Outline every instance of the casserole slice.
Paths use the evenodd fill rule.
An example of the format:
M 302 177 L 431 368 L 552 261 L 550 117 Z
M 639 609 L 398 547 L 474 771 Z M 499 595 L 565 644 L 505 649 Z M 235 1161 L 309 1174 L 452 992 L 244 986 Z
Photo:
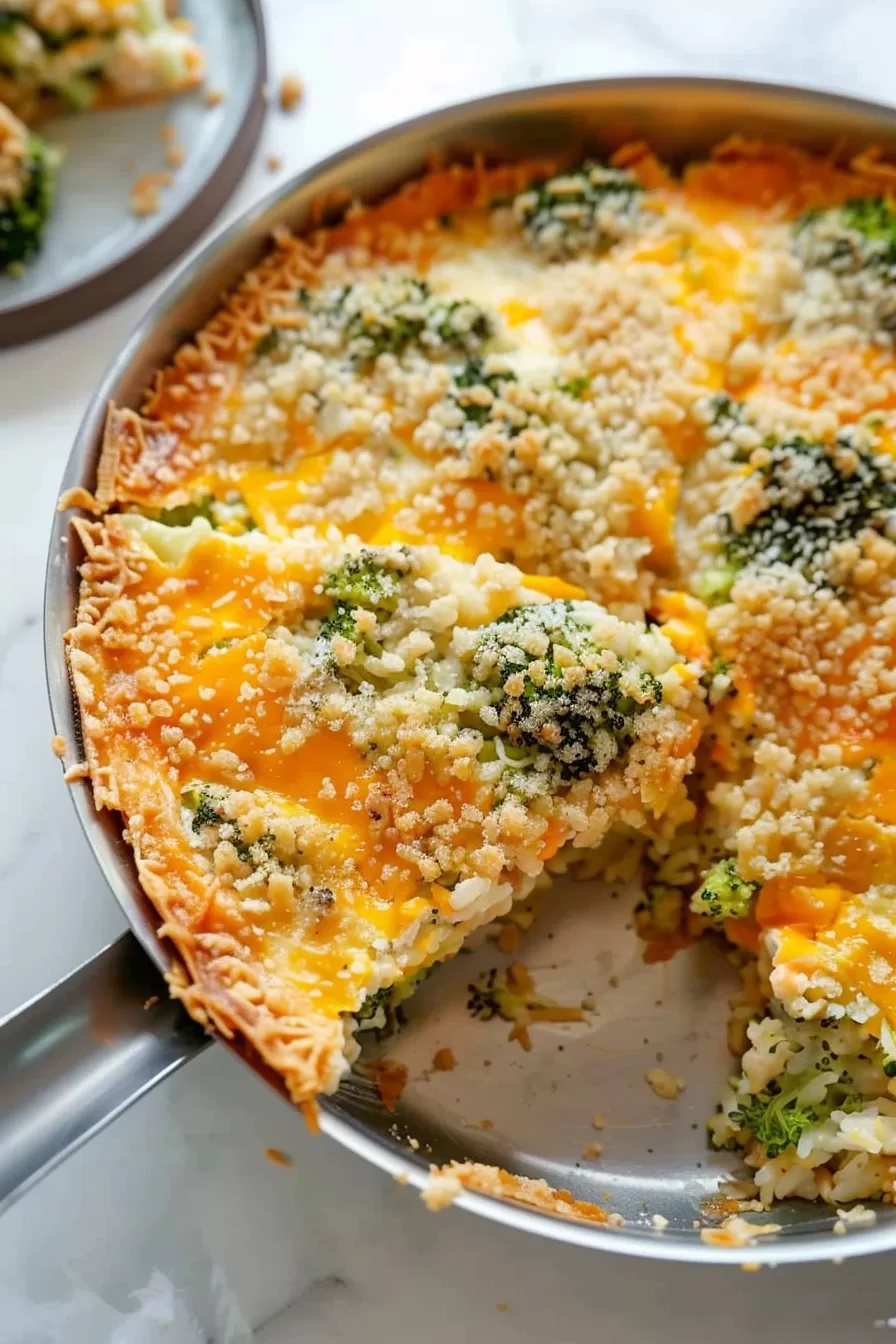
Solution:
M 0 102 L 0 273 L 16 273 L 40 248 L 53 201 L 58 160 L 58 153 L 39 136 L 30 131 L 4 104 Z
M 0 98 L 28 123 L 59 110 L 114 106 L 160 98 L 195 87 L 202 80 L 204 58 L 186 23 L 171 16 L 164 0 L 0 0 Z
M 692 765 L 703 713 L 698 673 L 656 629 L 618 619 L 562 581 L 524 575 L 487 555 L 466 564 L 429 547 L 368 547 L 308 529 L 280 543 L 256 531 L 230 537 L 201 517 L 174 528 L 135 513 L 77 525 L 87 551 L 78 617 L 68 645 L 97 805 L 121 812 L 145 887 L 184 963 L 174 988 L 198 1019 L 245 1038 L 284 1079 L 298 1104 L 334 1089 L 357 1051 L 352 1032 L 397 985 L 401 995 L 432 965 L 456 954 L 469 931 L 507 911 L 563 846 L 593 847 L 617 821 L 632 827 L 672 827 L 692 810 L 682 782 Z

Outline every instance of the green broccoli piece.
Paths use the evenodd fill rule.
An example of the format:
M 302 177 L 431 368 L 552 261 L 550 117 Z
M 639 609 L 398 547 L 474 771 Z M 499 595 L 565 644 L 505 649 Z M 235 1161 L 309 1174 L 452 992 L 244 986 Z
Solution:
M 193 813 L 191 824 L 193 832 L 198 834 L 204 826 L 221 824 L 225 819 L 221 810 L 225 795 L 225 790 L 212 785 L 202 784 L 186 790 L 181 794 L 181 804 Z
M 850 199 L 839 207 L 806 211 L 797 222 L 795 236 L 797 251 L 813 264 L 826 266 L 838 273 L 852 273 L 864 269 L 891 271 L 896 265 L 896 211 L 892 199 L 880 196 Z
M 799 1106 L 796 1099 L 803 1080 L 798 1080 L 790 1089 L 775 1092 L 776 1082 L 770 1083 L 767 1090 L 743 1102 L 731 1115 L 732 1121 L 749 1130 L 757 1141 L 764 1145 L 768 1158 L 775 1158 L 791 1146 L 795 1145 L 805 1130 L 822 1122 L 829 1116 L 831 1108 L 825 1105 Z
M 349 357 L 358 365 L 369 364 L 385 353 L 399 355 L 411 346 L 417 346 L 427 355 L 440 356 L 458 352 L 470 355 L 481 349 L 492 333 L 492 321 L 485 311 L 469 300 L 448 298 L 433 293 L 427 281 L 412 276 L 386 275 L 374 281 L 316 291 L 300 291 L 300 302 L 312 318 L 302 334 L 309 344 L 330 349 L 334 337 L 343 339 Z
M 643 188 L 632 173 L 593 162 L 585 162 L 580 168 L 550 179 L 537 182 L 513 199 L 511 209 L 531 247 L 549 260 L 560 261 L 587 251 L 603 253 L 636 228 L 639 218 Z
M 353 1015 L 361 1028 L 382 1012 L 384 1016 L 384 1023 L 375 1030 L 378 1039 L 391 1034 L 405 1022 L 402 1006 L 405 1002 L 433 972 L 440 963 L 436 961 L 430 965 L 408 974 L 390 986 L 384 986 L 368 996 Z
M 691 908 L 695 913 L 709 917 L 715 923 L 720 924 L 728 918 L 741 919 L 750 913 L 754 896 L 759 891 L 760 884 L 741 878 L 737 871 L 734 859 L 729 857 L 718 861 L 711 866 L 705 875 L 701 886 L 691 898 Z
M 254 347 L 253 354 L 254 358 L 258 359 L 269 356 L 278 349 L 281 337 L 281 332 L 279 328 L 272 326 L 259 338 Z
M 701 677 L 701 684 L 706 691 L 709 703 L 714 706 L 727 697 L 735 695 L 736 689 L 733 683 L 732 674 L 733 664 L 714 653 L 710 664 Z
M 393 612 L 398 606 L 402 589 L 402 581 L 411 570 L 410 556 L 404 547 L 396 551 L 366 547 L 348 558 L 338 569 L 327 574 L 323 581 L 323 591 L 337 601 L 337 618 L 341 623 L 344 616 L 338 615 L 340 607 L 346 612 L 359 607 L 379 613 Z
M 800 571 L 814 587 L 830 586 L 827 569 L 832 547 L 868 528 L 881 533 L 890 533 L 896 521 L 896 460 L 853 446 L 846 435 L 831 446 L 798 437 L 768 444 L 766 460 L 760 468 L 765 505 L 746 527 L 737 528 L 728 514 L 721 515 L 724 562 L 733 576 L 748 566 L 788 565 Z M 716 589 L 721 592 L 724 584 L 717 582 Z
M 217 500 L 213 495 L 206 493 L 200 494 L 192 501 L 160 510 L 153 515 L 154 520 L 171 527 L 188 527 L 195 518 L 205 518 L 215 530 L 225 523 L 235 524 L 247 531 L 254 530 L 256 525 L 242 496 L 234 490 L 223 500 Z
M 25 147 L 20 173 L 21 183 L 18 191 L 6 196 L 0 195 L 0 273 L 19 274 L 24 266 L 41 248 L 54 199 L 56 179 L 60 158 L 58 151 L 40 137 L 21 128 Z M 0 141 L 5 127 L 0 123 Z
M 217 526 L 217 522 L 214 510 L 215 500 L 211 494 L 202 494 L 189 503 L 159 510 L 155 516 L 157 521 L 171 527 L 188 527 L 196 517 L 205 518 L 213 528 Z
M 638 717 L 663 702 L 662 686 L 654 676 L 630 662 L 613 671 L 604 670 L 588 618 L 589 604 L 581 601 L 556 601 L 514 608 L 478 633 L 471 669 L 473 683 L 490 688 L 490 704 L 479 711 L 481 722 L 512 748 L 529 747 L 546 757 L 562 779 L 579 778 L 602 770 L 635 743 Z
M 727 600 L 738 575 L 739 567 L 729 563 L 714 565 L 710 568 L 699 573 L 693 578 L 692 589 L 695 595 L 709 607 L 719 605 Z
M 566 380 L 558 380 L 554 383 L 558 390 L 577 400 L 581 400 L 589 389 L 591 384 L 591 377 L 587 375 L 579 375 Z
M 816 1075 L 811 1072 L 788 1076 L 783 1087 L 777 1079 L 770 1081 L 765 1091 L 742 1101 L 736 1110 L 728 1113 L 733 1122 L 749 1130 L 757 1141 L 764 1145 L 768 1157 L 773 1159 L 798 1142 L 804 1131 L 827 1120 L 835 1109 L 849 1113 L 861 1109 L 865 1103 L 862 1097 L 850 1091 L 850 1080 L 844 1076 L 829 1085 L 823 1102 L 799 1104 L 797 1099 L 800 1092 Z
M 493 400 L 501 396 L 505 385 L 518 380 L 511 370 L 486 374 L 484 360 L 478 356 L 471 356 L 453 377 L 454 389 L 453 395 L 468 424 L 483 426 L 491 417 Z M 485 388 L 490 395 L 488 399 L 471 398 L 468 394 L 470 389 Z M 507 424 L 508 433 L 512 436 L 521 431 L 518 426 Z

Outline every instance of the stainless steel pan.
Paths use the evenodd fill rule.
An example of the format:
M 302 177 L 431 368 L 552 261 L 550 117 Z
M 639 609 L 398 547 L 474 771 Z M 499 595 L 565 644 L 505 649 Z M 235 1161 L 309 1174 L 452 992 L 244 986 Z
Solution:
M 464 1010 L 464 988 L 477 968 L 497 959 L 493 944 L 455 960 L 423 987 L 408 1028 L 389 1048 L 409 1064 L 412 1080 L 393 1118 L 379 1104 L 362 1068 L 322 1107 L 325 1132 L 385 1169 L 421 1186 L 430 1162 L 466 1157 L 496 1163 L 609 1205 L 626 1218 L 621 1228 L 577 1224 L 469 1193 L 459 1203 L 487 1217 L 562 1240 L 632 1254 L 695 1261 L 802 1261 L 892 1248 L 896 1243 L 896 1210 L 881 1207 L 876 1226 L 835 1238 L 831 1211 L 799 1202 L 774 1210 L 782 1231 L 742 1249 L 706 1245 L 695 1228 L 731 1159 L 704 1150 L 704 1122 L 730 1063 L 723 1046 L 728 985 L 711 949 L 699 946 L 660 967 L 644 967 L 626 922 L 631 904 L 581 887 L 554 891 L 524 950 L 546 992 L 595 994 L 599 1009 L 589 1029 L 541 1027 L 531 1056 L 507 1046 L 503 1024 L 471 1022 Z M 62 486 L 92 485 L 107 401 L 137 407 L 153 370 L 216 309 L 222 295 L 261 254 L 275 224 L 304 228 L 313 198 L 342 187 L 367 200 L 381 196 L 422 170 L 434 149 L 457 156 L 478 149 L 506 157 L 555 152 L 574 144 L 599 152 L 642 136 L 673 162 L 700 153 L 734 131 L 779 137 L 820 150 L 839 140 L 855 150 L 874 141 L 896 152 L 896 112 L 883 106 L 792 88 L 714 80 L 651 78 L 576 83 L 510 93 L 433 113 L 372 137 L 309 170 L 257 205 L 187 264 L 144 318 L 90 402 Z M 79 782 L 71 790 L 87 839 L 133 931 L 0 1025 L 0 1203 L 11 1199 L 160 1079 L 205 1047 L 209 1039 L 168 999 L 161 975 L 170 958 L 115 820 L 94 810 L 88 784 Z M 56 518 L 50 547 L 45 604 L 46 670 L 56 730 L 75 744 L 79 728 L 63 658 L 63 634 L 73 620 L 78 562 L 65 519 Z M 653 1098 L 642 1077 L 658 1056 L 688 1083 L 678 1104 Z M 597 1162 L 582 1159 L 595 1111 L 605 1114 L 604 1156 Z M 449 1043 L 460 1062 L 457 1071 L 429 1076 L 433 1051 Z M 236 1044 L 227 1043 L 275 1088 L 280 1083 Z M 651 1225 L 656 1212 L 669 1221 L 663 1232 Z

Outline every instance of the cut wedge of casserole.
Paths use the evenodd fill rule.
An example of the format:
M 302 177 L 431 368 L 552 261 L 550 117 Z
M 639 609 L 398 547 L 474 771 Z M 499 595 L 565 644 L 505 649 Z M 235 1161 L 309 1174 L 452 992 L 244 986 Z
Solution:
M 27 122 L 63 108 L 81 109 L 124 104 L 168 96 L 196 86 L 201 81 L 204 64 L 202 53 L 186 24 L 170 17 L 164 0 L 2 0 L 0 7 L 0 98 Z
M 58 160 L 57 153 L 41 137 L 30 131 L 10 110 L 0 103 L 0 273 L 16 273 L 40 248 L 53 201 Z
M 724 941 L 744 972 L 727 1037 L 740 1062 L 709 1125 L 713 1143 L 744 1154 L 759 1198 L 892 1199 L 896 1132 L 896 307 L 896 171 L 873 149 L 848 162 L 736 137 L 676 176 L 641 146 L 624 147 L 608 162 L 447 167 L 301 241 L 285 233 L 209 324 L 158 373 L 139 411 L 111 407 L 94 494 L 74 492 L 85 555 L 81 604 L 69 648 L 96 802 L 122 812 L 144 883 L 185 963 L 175 989 L 199 1018 L 249 1039 L 302 1103 L 339 1084 L 359 1022 L 376 1024 L 477 926 L 507 911 L 545 870 L 643 875 L 645 892 L 634 918 L 649 960 L 664 959 L 704 934 Z
M 85 595 L 70 648 L 97 802 L 123 811 L 140 870 L 194 979 L 182 992 L 190 1007 L 224 1030 L 239 1029 L 284 1076 L 297 1102 L 334 1088 L 353 1053 L 352 1019 L 373 996 L 457 952 L 466 933 L 507 910 L 563 845 L 594 846 L 615 821 L 639 827 L 687 805 L 682 785 L 699 733 L 698 676 L 658 632 L 619 620 L 558 582 L 532 581 L 487 556 L 469 565 L 425 547 L 346 548 L 340 540 L 299 534 L 291 542 L 216 534 L 205 519 L 175 528 L 127 513 L 81 529 L 88 552 Z

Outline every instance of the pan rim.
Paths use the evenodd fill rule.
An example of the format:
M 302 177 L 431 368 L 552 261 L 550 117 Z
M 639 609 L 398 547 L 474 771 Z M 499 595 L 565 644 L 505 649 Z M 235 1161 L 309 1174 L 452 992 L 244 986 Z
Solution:
M 640 91 L 673 95 L 686 91 L 737 92 L 763 103 L 779 95 L 800 103 L 860 114 L 896 135 L 896 107 L 810 86 L 722 77 L 654 74 L 526 85 L 442 107 L 385 127 L 313 163 L 251 205 L 231 223 L 192 250 L 141 319 L 105 373 L 84 414 L 68 459 L 60 491 L 91 483 L 97 445 L 107 405 L 152 336 L 193 286 L 300 192 L 379 147 L 426 130 L 475 131 L 477 122 L 523 101 L 529 110 L 553 99 L 600 91 L 622 95 Z M 464 1189 L 455 1201 L 457 1206 L 504 1225 L 574 1245 L 659 1260 L 721 1265 L 807 1263 L 882 1252 L 896 1248 L 896 1218 L 837 1237 L 829 1230 L 793 1234 L 734 1247 L 720 1247 L 678 1233 L 660 1232 L 632 1224 L 619 1228 L 577 1222 Z M 60 650 L 72 593 L 72 563 L 66 558 L 68 523 L 57 512 L 50 539 L 44 594 L 44 650 L 46 679 L 54 730 L 69 739 L 76 730 L 76 710 Z M 320 1099 L 322 1132 L 399 1181 L 421 1189 L 427 1184 L 428 1164 L 420 1157 L 368 1131 L 324 1097 Z M 117 857 L 110 851 L 101 854 L 89 781 L 84 780 L 70 789 L 78 820 L 93 855 L 136 936 L 157 966 L 164 971 L 173 959 L 150 927 L 138 924 Z M 225 1042 L 249 1067 L 253 1067 L 233 1042 Z

